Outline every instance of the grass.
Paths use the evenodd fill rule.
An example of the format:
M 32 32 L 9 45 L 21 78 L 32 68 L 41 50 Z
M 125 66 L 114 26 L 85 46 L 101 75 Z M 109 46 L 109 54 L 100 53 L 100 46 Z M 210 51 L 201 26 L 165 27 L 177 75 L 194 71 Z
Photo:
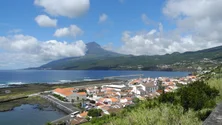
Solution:
M 32 105 L 37 104 L 40 106 L 38 107 L 46 107 L 44 106 L 48 107 L 50 104 L 48 101 L 38 96 L 34 96 L 36 97 L 31 97 L 23 99 L 11 101 L 10 102 L 0 103 L 0 112 L 6 111 L 13 110 L 14 107 L 17 107 L 22 105 L 23 104 L 34 104 Z
M 135 125 L 133 124 L 140 125 L 165 125 L 163 124 L 176 125 L 180 124 L 183 125 L 193 124 L 197 125 L 201 124 L 201 121 L 196 117 L 195 116 L 196 114 L 192 111 L 186 112 L 188 113 L 183 114 L 183 108 L 180 106 L 176 106 L 165 104 L 161 104 L 157 107 L 149 109 L 145 108 L 141 108 L 134 110 L 126 115 L 124 118 L 119 118 L 115 119 L 108 124 L 109 125 Z
M 209 79 L 207 83 L 209 83 L 207 84 L 213 88 L 217 88 L 215 89 L 219 90 L 219 95 L 216 99 L 216 101 L 217 103 L 222 102 L 222 78 L 213 78 Z
M 185 113 L 183 112 L 183 108 L 182 106 L 169 104 L 163 103 L 159 104 L 155 101 L 146 100 L 137 105 L 135 108 L 125 109 L 118 113 L 113 117 L 114 116 L 104 116 L 100 118 L 94 118 L 90 121 L 92 122 L 84 123 L 83 125 L 130 125 L 167 125 L 165 124 L 172 125 L 190 125 L 188 124 L 194 125 L 198 125 L 202 124 L 202 120 L 198 119 L 197 114 L 195 111 L 191 110 Z

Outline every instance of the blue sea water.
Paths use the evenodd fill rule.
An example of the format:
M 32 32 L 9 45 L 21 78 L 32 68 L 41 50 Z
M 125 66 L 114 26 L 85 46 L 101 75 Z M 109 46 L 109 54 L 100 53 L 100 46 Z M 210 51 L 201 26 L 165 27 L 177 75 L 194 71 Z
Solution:
M 0 112 L 0 125 L 45 125 L 45 123 L 52 121 L 61 117 L 65 116 L 65 114 L 63 112 L 59 111 L 50 111 L 40 110 L 36 108 L 36 105 L 29 105 L 25 104 L 27 105 L 22 105 L 18 107 L 14 108 L 14 110 L 5 112 Z
M 141 74 L 145 75 L 142 77 L 180 77 L 185 76 L 189 74 L 189 72 L 175 72 L 155 71 L 125 71 L 107 70 L 0 70 L 0 85 L 14 84 L 33 83 L 50 83 L 63 82 L 76 81 L 87 80 L 102 79 L 105 77 L 115 76 L 124 75 Z

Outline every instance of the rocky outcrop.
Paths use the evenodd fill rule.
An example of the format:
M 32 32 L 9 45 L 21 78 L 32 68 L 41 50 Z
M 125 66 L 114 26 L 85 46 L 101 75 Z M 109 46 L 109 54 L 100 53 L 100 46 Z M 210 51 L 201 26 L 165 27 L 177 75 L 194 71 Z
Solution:
M 222 125 L 222 103 L 220 103 L 210 115 L 211 116 L 207 116 L 209 117 L 204 121 L 203 125 Z

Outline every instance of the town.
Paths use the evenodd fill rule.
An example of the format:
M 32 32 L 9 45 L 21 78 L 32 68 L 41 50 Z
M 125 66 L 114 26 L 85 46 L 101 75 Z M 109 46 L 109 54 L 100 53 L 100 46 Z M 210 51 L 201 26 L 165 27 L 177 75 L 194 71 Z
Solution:
M 189 76 L 177 78 L 164 77 L 152 78 L 138 78 L 110 83 L 110 84 L 90 86 L 83 87 L 57 88 L 51 91 L 44 92 L 40 95 L 45 98 L 57 104 L 59 108 L 66 112 L 68 115 L 63 118 L 50 122 L 50 124 L 72 124 L 72 125 L 84 123 L 89 121 L 94 117 L 99 117 L 105 115 L 114 115 L 121 110 L 121 109 L 134 104 L 141 100 L 157 98 L 159 96 L 164 93 L 173 92 L 182 86 L 186 85 L 198 80 L 197 76 L 189 75 Z

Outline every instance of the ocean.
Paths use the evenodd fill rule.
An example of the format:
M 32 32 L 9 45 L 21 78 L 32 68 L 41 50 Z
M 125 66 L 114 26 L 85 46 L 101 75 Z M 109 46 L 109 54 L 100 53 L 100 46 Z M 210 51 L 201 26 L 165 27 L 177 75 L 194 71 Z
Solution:
M 188 72 L 176 72 L 156 71 L 127 71 L 107 70 L 0 70 L 0 87 L 6 87 L 7 85 L 14 84 L 21 84 L 42 83 L 50 83 L 48 84 L 55 83 L 84 81 L 88 81 L 104 79 L 104 77 L 117 76 L 124 75 L 143 74 L 143 77 L 153 77 L 151 78 L 158 77 L 181 77 L 186 76 L 190 73 Z

